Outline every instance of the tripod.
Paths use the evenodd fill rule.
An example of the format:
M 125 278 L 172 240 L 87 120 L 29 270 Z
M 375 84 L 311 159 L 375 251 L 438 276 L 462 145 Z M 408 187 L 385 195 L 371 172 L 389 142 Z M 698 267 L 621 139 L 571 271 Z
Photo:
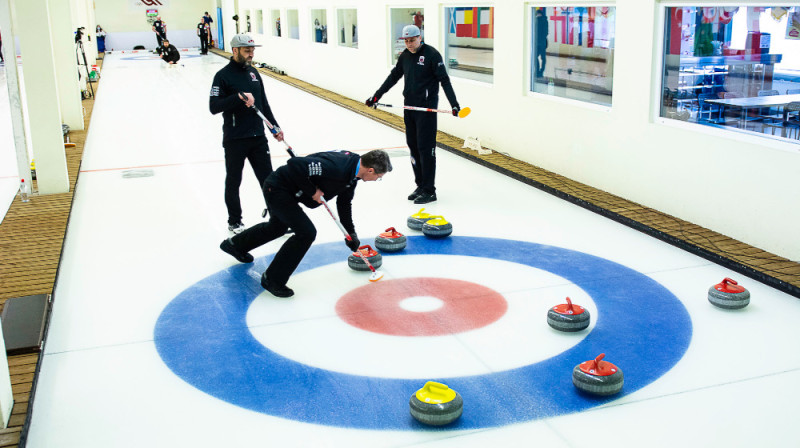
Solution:
M 85 69 L 86 74 L 87 84 L 91 92 L 90 98 L 94 98 L 94 91 L 90 81 L 89 80 L 90 75 L 89 72 L 88 65 L 84 49 L 81 38 L 81 33 L 79 32 L 76 36 L 76 55 L 78 66 L 80 67 L 81 63 L 81 59 L 78 55 L 78 49 L 83 60 L 83 64 Z M 81 77 L 80 68 L 78 69 L 79 78 Z

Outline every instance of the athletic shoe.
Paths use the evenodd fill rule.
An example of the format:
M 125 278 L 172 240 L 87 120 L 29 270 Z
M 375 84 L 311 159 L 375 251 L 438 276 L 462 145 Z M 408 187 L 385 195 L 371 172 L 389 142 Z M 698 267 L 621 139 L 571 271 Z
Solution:
M 238 234 L 242 232 L 245 228 L 244 224 L 240 221 L 239 222 L 231 224 L 228 225 L 228 230 L 234 233 L 234 234 Z
M 437 201 L 437 198 L 435 193 L 423 193 L 420 195 L 415 199 L 414 200 L 414 204 L 426 204 L 432 202 Z
M 416 188 L 410 195 L 408 195 L 407 199 L 412 201 L 417 199 L 417 198 L 423 194 L 422 190 L 420 188 Z
M 273 295 L 277 297 L 285 298 L 293 296 L 294 294 L 293 290 L 284 285 L 274 285 L 269 282 L 265 271 L 261 278 L 261 283 L 262 287 Z
M 255 260 L 253 256 L 247 252 L 241 251 L 237 249 L 229 237 L 220 244 L 220 249 L 229 254 L 235 258 L 242 263 L 251 263 Z

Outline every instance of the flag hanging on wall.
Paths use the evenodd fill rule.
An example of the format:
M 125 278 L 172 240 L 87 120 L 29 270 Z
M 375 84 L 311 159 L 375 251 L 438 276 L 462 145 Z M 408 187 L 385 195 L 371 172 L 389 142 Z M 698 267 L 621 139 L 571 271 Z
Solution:
M 458 37 L 487 38 L 493 38 L 493 7 L 472 8 L 464 7 L 452 8 L 451 15 L 450 33 L 454 33 Z

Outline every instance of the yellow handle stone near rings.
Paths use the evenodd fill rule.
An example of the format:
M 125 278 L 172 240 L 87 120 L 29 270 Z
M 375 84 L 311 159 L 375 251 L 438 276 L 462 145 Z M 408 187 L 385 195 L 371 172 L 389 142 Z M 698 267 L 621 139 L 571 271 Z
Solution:
M 424 212 L 425 208 L 421 208 L 418 212 L 412 215 L 411 216 L 415 218 L 422 219 L 430 218 L 432 215 Z
M 445 225 L 449 223 L 444 217 L 440 215 L 435 215 L 437 216 L 430 216 L 430 219 L 426 221 L 426 224 L 432 225 L 439 226 Z
M 428 381 L 422 388 L 412 395 L 409 401 L 409 407 L 412 417 L 421 423 L 426 425 L 439 426 L 450 424 L 461 416 L 463 411 L 463 399 L 459 393 L 444 384 L 432 381 Z
M 410 215 L 407 219 L 407 224 L 410 229 L 415 230 L 421 230 L 424 223 L 434 215 L 424 212 L 425 208 L 421 208 L 417 213 Z
M 456 392 L 444 384 L 432 381 L 428 381 L 424 386 L 424 387 L 416 392 L 417 399 L 425 403 L 430 403 L 435 404 L 442 403 L 446 403 L 454 400 L 456 396 Z

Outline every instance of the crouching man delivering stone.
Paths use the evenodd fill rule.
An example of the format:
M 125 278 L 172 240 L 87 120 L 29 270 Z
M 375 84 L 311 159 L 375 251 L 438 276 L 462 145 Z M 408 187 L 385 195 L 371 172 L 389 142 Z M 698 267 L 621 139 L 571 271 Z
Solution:
M 284 235 L 288 227 L 295 232 L 281 247 L 261 278 L 261 285 L 276 297 L 291 297 L 294 293 L 287 285 L 288 280 L 311 246 L 316 237 L 316 228 L 301 207 L 301 203 L 310 209 L 322 205 L 322 196 L 328 201 L 335 197 L 339 219 L 352 238 L 344 241 L 353 252 L 360 246 L 352 219 L 352 201 L 358 181 L 362 180 L 366 182 L 380 180 L 392 167 L 388 154 L 382 150 L 372 150 L 362 156 L 348 151 L 334 151 L 317 153 L 302 157 L 295 157 L 269 175 L 263 187 L 270 218 L 268 222 L 257 224 L 222 242 L 220 248 L 244 264 L 255 260 L 250 251 Z

